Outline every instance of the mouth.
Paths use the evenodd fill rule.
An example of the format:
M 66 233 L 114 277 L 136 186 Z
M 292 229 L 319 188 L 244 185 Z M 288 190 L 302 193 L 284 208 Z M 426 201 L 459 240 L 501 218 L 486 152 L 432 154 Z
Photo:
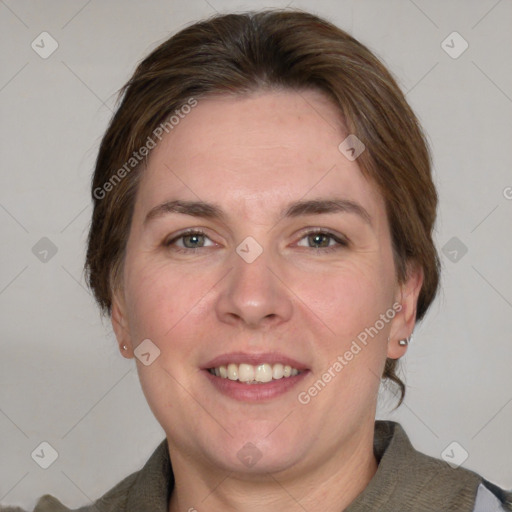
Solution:
M 213 368 L 208 369 L 209 373 L 222 379 L 228 379 L 232 381 L 236 381 L 248 384 L 266 383 L 296 376 L 303 372 L 287 364 L 278 363 L 274 364 L 269 363 L 265 363 L 254 365 L 247 363 L 238 364 L 234 363 L 230 363 L 227 365 L 223 365 Z
M 202 369 L 208 380 L 213 386 L 215 390 L 233 399 L 252 402 L 270 400 L 286 393 L 298 384 L 310 371 L 305 365 L 295 360 L 282 355 L 273 353 L 261 354 L 233 353 L 218 357 L 206 364 Z

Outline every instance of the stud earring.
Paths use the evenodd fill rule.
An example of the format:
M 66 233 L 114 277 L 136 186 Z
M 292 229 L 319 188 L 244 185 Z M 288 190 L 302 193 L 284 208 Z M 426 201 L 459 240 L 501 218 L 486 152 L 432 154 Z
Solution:
M 123 344 L 122 349 L 126 351 L 127 350 L 127 346 L 125 344 L 124 346 Z
M 413 335 L 411 334 L 408 338 L 404 339 L 398 341 L 399 345 L 403 346 L 407 346 L 412 340 L 413 339 Z

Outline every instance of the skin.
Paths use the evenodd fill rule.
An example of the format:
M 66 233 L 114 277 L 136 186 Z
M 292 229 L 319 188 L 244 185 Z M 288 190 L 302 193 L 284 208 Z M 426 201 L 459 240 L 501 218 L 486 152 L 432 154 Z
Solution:
M 374 185 L 363 176 L 356 161 L 349 161 L 337 148 L 347 135 L 333 105 L 319 91 L 301 91 L 258 92 L 242 97 L 204 98 L 152 152 L 138 191 L 127 247 L 122 284 L 113 297 L 112 323 L 123 355 L 130 358 L 140 342 L 149 337 L 162 353 L 149 367 L 136 359 L 141 385 L 150 407 L 166 434 L 176 481 L 168 511 L 302 510 L 329 512 L 344 509 L 361 493 L 378 469 L 372 446 L 378 391 L 386 357 L 397 359 L 407 351 L 397 341 L 409 336 L 414 328 L 417 300 L 423 279 L 421 270 L 411 267 L 407 283 L 397 283 L 384 201 Z M 306 364 L 311 371 L 299 386 L 279 397 L 260 403 L 240 402 L 219 393 L 199 368 L 214 357 L 230 352 L 280 352 Z M 297 394 L 308 389 L 344 353 L 360 332 L 373 324 L 398 301 L 403 308 L 306 406 L 298 403 Z M 360 203 L 372 217 L 371 226 L 356 214 L 344 212 L 312 214 L 278 220 L 278 213 L 292 200 L 341 197 Z M 170 199 L 199 200 L 218 204 L 227 216 L 223 221 L 170 213 L 143 223 L 149 210 Z M 236 253 L 235 248 L 250 235 L 264 250 L 250 265 Z M 236 453 L 249 441 L 260 450 L 261 459 L 252 467 L 243 466 Z M 328 237 L 307 237 L 307 228 L 319 228 L 349 240 L 346 247 Z M 163 245 L 189 228 L 202 228 L 207 237 L 179 239 L 172 246 Z M 325 246 L 338 248 L 325 253 Z

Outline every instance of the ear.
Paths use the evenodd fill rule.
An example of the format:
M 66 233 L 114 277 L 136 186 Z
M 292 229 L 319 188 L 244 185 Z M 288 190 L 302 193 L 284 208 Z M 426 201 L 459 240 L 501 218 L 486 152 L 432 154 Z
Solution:
M 116 337 L 119 347 L 119 349 L 123 357 L 130 359 L 133 357 L 133 349 L 128 327 L 126 311 L 126 307 L 121 292 L 117 291 L 113 295 L 111 313 L 111 319 L 112 327 Z M 124 345 L 126 349 L 123 348 Z
M 410 262 L 407 266 L 407 278 L 406 282 L 399 285 L 395 299 L 401 305 L 401 309 L 397 312 L 391 323 L 390 337 L 389 339 L 387 353 L 388 358 L 397 359 L 403 356 L 407 349 L 407 345 L 403 346 L 399 345 L 399 340 L 409 338 L 413 332 L 416 320 L 417 303 L 424 279 L 423 269 L 415 262 Z

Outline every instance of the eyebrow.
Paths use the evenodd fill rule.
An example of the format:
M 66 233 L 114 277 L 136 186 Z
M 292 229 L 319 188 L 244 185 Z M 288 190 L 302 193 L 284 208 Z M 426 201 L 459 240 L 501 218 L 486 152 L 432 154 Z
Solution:
M 340 198 L 324 199 L 302 200 L 291 203 L 280 212 L 279 220 L 286 218 L 294 218 L 305 215 L 318 214 L 351 213 L 358 216 L 368 225 L 372 226 L 372 218 L 366 209 L 358 203 L 351 200 Z M 167 214 L 183 214 L 195 217 L 206 218 L 226 222 L 226 214 L 218 205 L 201 201 L 171 200 L 158 205 L 150 210 L 146 216 L 144 222 L 144 226 L 152 220 L 163 216 Z

